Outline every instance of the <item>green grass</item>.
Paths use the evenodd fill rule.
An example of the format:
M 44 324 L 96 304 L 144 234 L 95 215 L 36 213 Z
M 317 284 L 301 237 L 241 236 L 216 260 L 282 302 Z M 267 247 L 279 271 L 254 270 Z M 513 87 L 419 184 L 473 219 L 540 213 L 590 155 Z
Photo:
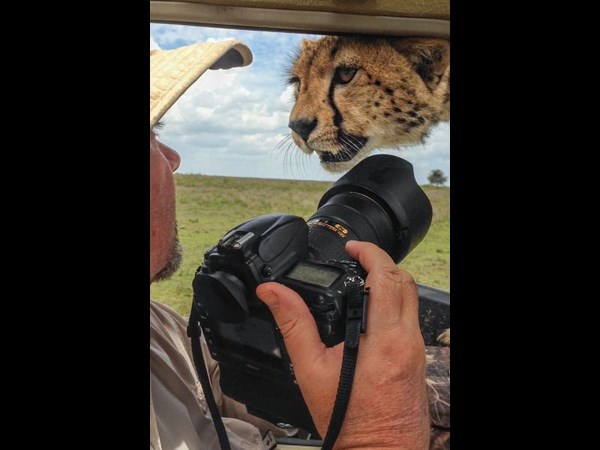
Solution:
M 204 252 L 216 243 L 225 232 L 242 222 L 258 215 L 270 213 L 285 213 L 307 218 L 316 211 L 318 202 L 332 182 L 279 180 L 176 174 L 177 196 L 177 210 L 180 240 L 184 250 L 182 267 L 171 279 L 151 284 L 151 298 L 170 305 L 181 314 L 189 314 L 192 296 L 192 280 L 196 269 L 202 263 Z M 450 290 L 449 271 L 449 235 L 450 225 L 449 188 L 422 186 L 433 204 L 433 223 L 426 237 L 399 265 L 410 272 L 417 282 L 446 290 Z

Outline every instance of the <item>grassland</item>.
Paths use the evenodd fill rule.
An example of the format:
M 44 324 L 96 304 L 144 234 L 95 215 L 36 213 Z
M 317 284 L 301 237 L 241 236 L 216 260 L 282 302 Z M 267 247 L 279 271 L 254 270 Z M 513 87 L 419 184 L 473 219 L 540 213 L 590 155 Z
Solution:
M 182 174 L 176 174 L 177 196 L 177 209 L 180 240 L 184 251 L 184 259 L 180 270 L 169 280 L 151 285 L 151 298 L 170 305 L 180 313 L 185 315 L 189 314 L 192 295 L 192 280 L 196 269 L 202 262 L 205 250 L 216 244 L 219 238 L 229 229 L 250 218 L 266 213 L 287 213 L 307 218 L 313 214 L 322 195 L 332 183 L 316 181 L 298 181 L 224 177 Z M 412 273 L 417 282 L 446 290 L 450 290 L 450 245 L 449 241 L 450 223 L 450 211 L 449 188 L 422 186 L 433 206 L 433 223 L 425 239 L 398 265 Z

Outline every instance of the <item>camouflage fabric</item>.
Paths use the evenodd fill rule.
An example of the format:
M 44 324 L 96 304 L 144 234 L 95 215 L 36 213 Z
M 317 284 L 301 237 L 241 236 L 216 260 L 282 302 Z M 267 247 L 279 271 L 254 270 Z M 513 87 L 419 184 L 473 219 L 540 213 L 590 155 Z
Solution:
M 432 425 L 431 432 L 430 450 L 450 450 L 450 347 L 426 346 L 426 358 L 427 362 L 426 377 L 428 388 L 430 413 Z

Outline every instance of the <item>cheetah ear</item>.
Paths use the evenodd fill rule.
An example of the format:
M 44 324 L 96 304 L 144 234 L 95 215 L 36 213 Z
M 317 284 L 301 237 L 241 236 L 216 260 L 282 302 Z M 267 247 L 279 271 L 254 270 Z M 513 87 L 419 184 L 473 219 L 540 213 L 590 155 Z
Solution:
M 306 39 L 302 39 L 301 46 L 300 45 L 301 51 L 304 51 L 311 48 L 314 44 L 314 42 L 310 40 Z
M 422 79 L 429 89 L 433 90 L 439 84 L 446 72 L 450 63 L 450 42 L 442 39 L 424 38 L 405 38 L 392 41 L 391 45 L 409 61 L 413 68 Z

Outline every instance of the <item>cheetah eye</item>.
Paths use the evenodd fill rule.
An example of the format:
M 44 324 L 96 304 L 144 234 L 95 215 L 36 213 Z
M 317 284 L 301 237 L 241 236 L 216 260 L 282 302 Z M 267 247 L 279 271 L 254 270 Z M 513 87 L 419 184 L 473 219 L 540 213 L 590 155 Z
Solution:
M 335 69 L 334 82 L 341 84 L 347 84 L 353 79 L 359 69 L 355 67 L 341 66 Z

